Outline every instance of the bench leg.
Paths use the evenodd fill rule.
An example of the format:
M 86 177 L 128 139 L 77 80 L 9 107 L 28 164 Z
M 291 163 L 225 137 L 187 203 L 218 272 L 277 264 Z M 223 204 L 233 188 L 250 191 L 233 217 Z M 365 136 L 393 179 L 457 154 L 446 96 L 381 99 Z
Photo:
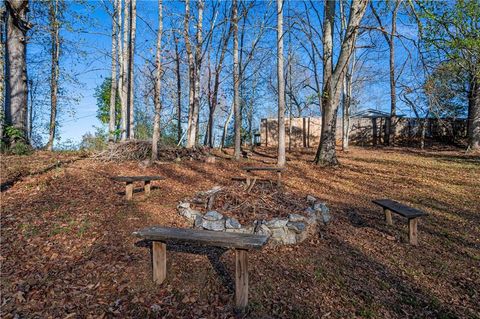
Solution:
M 409 241 L 411 245 L 415 245 L 415 247 L 418 243 L 417 232 L 418 218 L 411 218 L 413 219 L 409 219 Z
M 277 186 L 278 186 L 280 187 L 282 183 L 281 182 L 281 172 L 277 172 Z
M 385 219 L 388 225 L 393 225 L 392 214 L 393 213 L 389 210 L 388 209 L 384 209 L 385 217 Z
M 158 284 L 161 284 L 165 280 L 166 276 L 166 244 L 161 242 L 152 242 L 152 254 L 153 276 L 153 281 Z
M 236 268 L 235 291 L 235 296 L 236 308 L 239 310 L 244 310 L 247 305 L 248 301 L 248 265 L 247 250 L 237 249 L 235 250 L 236 260 Z
M 126 182 L 126 198 L 127 200 L 131 200 L 133 196 L 133 182 Z
M 151 187 L 151 181 L 148 180 L 144 182 L 144 191 L 147 196 L 150 195 Z

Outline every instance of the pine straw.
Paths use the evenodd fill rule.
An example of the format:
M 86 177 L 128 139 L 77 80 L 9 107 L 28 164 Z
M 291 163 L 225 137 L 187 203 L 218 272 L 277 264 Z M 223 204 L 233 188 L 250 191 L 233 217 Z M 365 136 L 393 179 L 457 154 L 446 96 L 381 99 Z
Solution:
M 202 204 L 196 206 L 204 211 L 211 210 L 215 210 L 229 217 L 237 218 L 241 224 L 248 224 L 256 220 L 269 220 L 275 218 L 285 218 L 294 213 L 301 214 L 307 206 L 307 202 L 304 196 L 299 196 L 293 193 L 285 191 L 282 187 L 277 187 L 276 182 L 270 182 L 257 182 L 249 194 L 245 189 L 245 184 L 240 182 L 236 182 L 231 185 L 224 187 L 212 196 L 204 194 L 197 195 L 194 201 Z M 214 200 L 213 204 L 210 208 L 206 208 L 206 204 L 211 196 Z
M 110 144 L 107 149 L 100 152 L 93 156 L 95 158 L 104 161 L 126 161 L 130 160 L 139 161 L 148 159 L 151 157 L 152 147 L 152 142 L 147 140 L 130 140 L 123 142 Z M 159 160 L 164 161 L 172 161 L 178 158 L 181 159 L 187 159 L 202 160 L 209 155 L 209 148 L 203 147 L 190 149 L 168 146 L 159 144 Z

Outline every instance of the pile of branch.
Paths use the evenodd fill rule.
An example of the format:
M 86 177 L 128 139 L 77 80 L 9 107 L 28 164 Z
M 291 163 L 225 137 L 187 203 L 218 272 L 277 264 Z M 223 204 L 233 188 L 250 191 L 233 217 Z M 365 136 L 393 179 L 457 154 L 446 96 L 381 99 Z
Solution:
M 287 192 L 277 186 L 275 181 L 256 184 L 251 192 L 246 192 L 244 183 L 234 183 L 228 186 L 225 186 L 214 192 L 198 192 L 194 198 L 189 200 L 193 204 L 202 211 L 216 210 L 229 217 L 233 217 L 237 219 L 242 223 L 247 223 L 259 219 L 287 218 L 289 214 L 297 213 L 301 215 L 308 204 L 304 196 L 299 196 L 293 193 Z
M 106 161 L 126 161 L 131 160 L 140 161 L 145 160 L 150 158 L 152 149 L 151 145 L 151 141 L 145 140 L 130 140 L 128 141 L 110 144 L 108 148 L 94 155 L 95 158 Z M 159 152 L 158 157 L 160 161 L 173 161 L 179 159 L 183 160 L 187 159 L 202 160 L 209 155 L 210 151 L 209 149 L 203 147 L 192 149 L 159 145 Z

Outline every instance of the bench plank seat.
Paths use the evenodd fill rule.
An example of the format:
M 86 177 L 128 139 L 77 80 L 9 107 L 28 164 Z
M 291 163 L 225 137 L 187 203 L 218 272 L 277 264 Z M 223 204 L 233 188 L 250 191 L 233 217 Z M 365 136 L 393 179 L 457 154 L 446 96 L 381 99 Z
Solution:
M 137 231 L 133 233 L 136 237 L 148 240 L 157 241 L 176 241 L 186 243 L 192 243 L 197 245 L 201 245 L 248 250 L 249 249 L 261 249 L 267 242 L 269 237 L 258 235 L 210 231 L 202 230 L 175 228 L 159 227 L 153 226 Z
M 115 176 L 111 179 L 120 182 L 127 182 L 144 181 L 163 180 L 165 179 L 165 177 L 159 176 Z
M 402 216 L 410 219 L 427 215 L 427 214 L 422 211 L 419 210 L 400 203 L 389 199 L 378 199 L 380 200 L 375 200 L 372 202 L 386 209 L 388 209 Z
M 166 254 L 168 244 L 172 242 L 177 242 L 205 246 L 211 246 L 235 249 L 235 263 L 236 267 L 235 274 L 235 303 L 238 310 L 243 311 L 248 303 L 248 262 L 247 253 L 249 249 L 261 249 L 267 242 L 269 237 L 260 235 L 219 232 L 203 230 L 172 228 L 153 226 L 134 232 L 133 235 L 142 239 L 152 241 L 152 249 L 153 281 L 159 285 L 165 280 L 167 271 Z
M 242 167 L 242 170 L 249 171 L 273 171 L 280 172 L 285 170 L 285 168 L 283 167 Z

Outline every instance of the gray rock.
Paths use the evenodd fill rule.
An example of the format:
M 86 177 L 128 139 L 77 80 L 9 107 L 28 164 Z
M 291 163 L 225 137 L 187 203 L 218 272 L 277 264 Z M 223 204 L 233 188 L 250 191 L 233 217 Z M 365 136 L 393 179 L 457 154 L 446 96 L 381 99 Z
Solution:
M 190 207 L 190 203 L 186 202 L 181 202 L 177 207 L 177 209 L 189 209 Z
M 233 218 L 227 218 L 225 222 L 225 228 L 230 229 L 239 229 L 241 228 L 241 224 L 239 223 L 237 219 Z
M 271 236 L 272 233 L 270 229 L 264 224 L 259 224 L 255 229 L 255 234 L 269 236 Z
M 193 227 L 198 229 L 202 229 L 203 228 L 202 223 L 203 225 L 203 220 L 202 215 L 197 215 L 196 214 L 195 219 L 193 222 Z
M 223 219 L 214 221 L 209 220 L 205 219 L 205 215 L 202 221 L 202 227 L 205 229 L 215 231 L 224 231 L 225 229 L 225 222 Z
M 292 230 L 296 233 L 298 234 L 305 231 L 306 230 L 306 226 L 305 223 L 301 222 L 290 222 L 286 225 L 288 229 Z
M 283 242 L 283 238 L 286 236 L 286 232 L 285 228 L 281 227 L 283 228 L 276 228 L 270 229 L 271 231 L 271 239 L 274 241 L 279 242 Z
M 295 232 L 291 231 L 287 231 L 285 235 L 282 240 L 284 244 L 296 244 L 297 242 L 297 237 Z
M 288 219 L 291 222 L 303 222 L 305 219 L 305 217 L 301 215 L 297 214 L 289 214 Z
M 324 224 L 328 224 L 331 220 L 331 216 L 328 208 L 325 203 L 321 202 L 317 202 L 313 207 L 317 213 L 317 215 L 318 219 L 322 221 Z
M 204 215 L 204 219 L 210 221 L 217 221 L 223 219 L 223 215 L 219 213 L 216 211 L 209 211 Z
M 318 200 L 315 197 L 311 195 L 307 195 L 306 199 L 309 204 L 313 204 Z
M 273 218 L 275 219 L 270 220 L 265 222 L 265 225 L 269 228 L 278 228 L 285 227 L 288 222 L 288 220 Z
M 184 209 L 184 210 L 180 212 L 180 216 L 181 215 L 192 221 L 195 220 L 196 216 L 200 215 L 201 216 L 203 215 L 198 211 L 190 209 Z

